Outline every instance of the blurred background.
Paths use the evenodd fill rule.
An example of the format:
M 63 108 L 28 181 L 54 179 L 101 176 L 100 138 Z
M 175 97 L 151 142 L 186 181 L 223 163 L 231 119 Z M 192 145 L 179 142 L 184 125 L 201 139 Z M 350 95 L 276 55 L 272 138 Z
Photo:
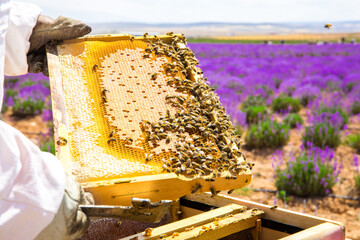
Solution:
M 61 15 L 80 19 L 90 24 L 93 28 L 93 34 L 105 33 L 154 32 L 165 33 L 168 29 L 183 33 L 191 38 L 206 37 L 225 37 L 241 35 L 273 35 L 296 34 L 323 33 L 328 32 L 322 26 L 327 23 L 333 23 L 332 33 L 360 32 L 360 2 L 356 0 L 349 0 L 345 2 L 340 0 L 301 0 L 274 0 L 270 1 L 262 0 L 226 0 L 222 1 L 208 0 L 193 0 L 171 1 L 163 0 L 153 1 L 139 0 L 135 1 L 131 0 L 104 0 L 100 2 L 93 0 L 81 1 L 77 0 L 73 1 L 69 0 L 60 1 L 55 4 L 51 1 L 41 0 L 29 0 L 43 8 L 43 14 L 55 17 Z

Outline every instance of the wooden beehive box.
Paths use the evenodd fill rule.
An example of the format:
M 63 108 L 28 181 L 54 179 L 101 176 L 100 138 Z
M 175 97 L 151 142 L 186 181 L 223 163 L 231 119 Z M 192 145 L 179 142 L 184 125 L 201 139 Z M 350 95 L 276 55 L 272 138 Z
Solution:
M 196 61 L 185 45 L 180 35 L 171 35 L 134 37 L 130 35 L 99 35 L 65 41 L 56 45 L 48 45 L 47 50 L 55 130 L 56 153 L 66 169 L 82 184 L 85 189 L 93 194 L 97 204 L 130 205 L 132 197 L 148 198 L 152 201 L 173 200 L 187 194 L 210 191 L 215 193 L 221 190 L 240 188 L 248 185 L 251 180 L 251 166 L 240 153 L 231 133 L 228 120 L 218 104 L 218 98 L 208 87 L 203 79 L 201 70 L 189 61 Z M 202 89 L 200 95 L 194 95 L 195 84 Z M 164 53 L 162 49 L 170 49 L 173 53 Z M 207 107 L 212 110 L 200 112 Z M 205 100 L 197 102 L 200 98 Z

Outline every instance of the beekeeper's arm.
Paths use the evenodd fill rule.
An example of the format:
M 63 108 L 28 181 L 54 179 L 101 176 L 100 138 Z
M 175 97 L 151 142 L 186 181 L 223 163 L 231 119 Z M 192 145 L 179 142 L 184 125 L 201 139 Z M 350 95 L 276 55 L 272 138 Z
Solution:
M 86 216 L 78 209 L 79 204 L 89 203 L 88 199 L 78 184 L 70 178 L 65 176 L 64 171 L 59 161 L 51 154 L 42 152 L 29 140 L 21 133 L 4 122 L 0 121 L 0 239 L 70 239 L 78 237 L 87 230 L 88 222 Z M 37 25 L 40 12 L 39 8 L 31 4 L 11 2 L 4 0 L 0 0 L 0 110 L 2 106 L 4 73 L 8 75 L 18 75 L 28 73 L 27 55 L 31 44 L 29 40 L 35 34 L 33 26 Z M 43 32 L 35 40 L 42 43 L 39 49 L 33 49 L 34 53 L 40 49 L 44 43 L 52 38 Z

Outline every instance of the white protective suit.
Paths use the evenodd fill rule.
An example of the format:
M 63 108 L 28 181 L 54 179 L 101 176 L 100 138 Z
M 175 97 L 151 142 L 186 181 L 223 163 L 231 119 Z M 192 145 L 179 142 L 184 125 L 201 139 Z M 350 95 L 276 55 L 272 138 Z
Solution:
M 11 126 L 0 120 L 0 239 L 34 239 L 53 219 L 57 212 L 64 194 L 65 177 L 63 168 L 59 160 L 54 156 L 48 153 L 43 152 L 22 134 Z M 32 4 L 24 3 L 10 2 L 7 0 L 0 0 L 0 110 L 2 103 L 4 74 L 9 75 L 19 75 L 27 73 L 27 60 L 26 56 L 30 45 L 29 40 L 30 35 L 40 13 L 40 9 Z

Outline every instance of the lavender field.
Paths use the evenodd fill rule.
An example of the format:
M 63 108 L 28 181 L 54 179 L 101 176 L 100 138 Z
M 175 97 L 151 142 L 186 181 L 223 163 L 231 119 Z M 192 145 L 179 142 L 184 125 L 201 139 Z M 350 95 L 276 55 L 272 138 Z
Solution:
M 341 221 L 346 224 L 348 237 L 360 240 L 360 172 L 358 159 L 360 155 L 360 44 L 339 44 L 311 45 L 307 44 L 289 45 L 243 44 L 222 44 L 190 43 L 190 47 L 194 52 L 200 63 L 200 67 L 217 94 L 237 129 L 237 133 L 244 138 L 243 150 L 249 161 L 255 163 L 253 181 L 249 187 L 234 192 L 244 198 L 268 204 L 276 204 L 293 210 Z M 6 90 L 2 112 L 4 119 L 21 130 L 45 151 L 55 152 L 52 137 L 52 121 L 50 95 L 48 79 L 41 75 L 29 74 L 15 78 L 6 78 L 5 85 Z M 31 127 L 25 127 L 27 122 L 31 122 Z

